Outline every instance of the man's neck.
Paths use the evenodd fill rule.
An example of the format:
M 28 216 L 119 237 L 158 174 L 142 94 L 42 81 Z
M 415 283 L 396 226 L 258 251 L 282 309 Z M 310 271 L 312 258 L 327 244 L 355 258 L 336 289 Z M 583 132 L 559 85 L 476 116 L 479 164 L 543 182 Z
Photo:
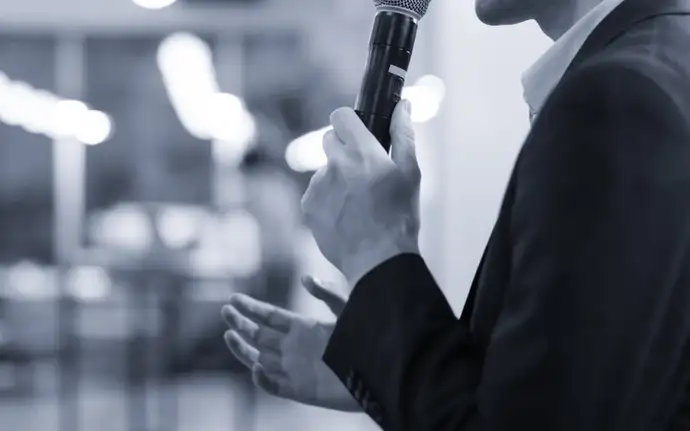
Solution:
M 554 41 L 561 37 L 565 33 L 590 11 L 605 0 L 564 0 L 562 1 L 553 1 L 552 6 L 545 8 L 541 14 L 535 17 L 535 20 L 546 35 Z

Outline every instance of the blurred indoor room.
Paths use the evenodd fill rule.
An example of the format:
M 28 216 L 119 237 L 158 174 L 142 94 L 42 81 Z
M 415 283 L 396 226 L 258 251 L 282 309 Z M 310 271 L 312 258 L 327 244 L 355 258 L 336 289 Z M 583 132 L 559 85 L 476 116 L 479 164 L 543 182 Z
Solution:
M 312 173 L 326 161 L 321 144 L 331 110 L 353 104 L 359 87 L 374 10 L 372 0 L 25 0 L 0 3 L 0 429 L 11 431 L 241 431 L 378 430 L 366 415 L 338 413 L 291 403 L 260 393 L 224 345 L 220 308 L 232 292 L 243 292 L 289 309 L 331 319 L 330 311 L 298 285 L 301 274 L 312 273 L 326 280 L 341 281 L 336 270 L 322 257 L 302 220 L 299 203 Z M 518 75 L 547 47 L 547 40 L 528 24 L 509 34 L 500 29 L 490 32 L 474 17 L 472 1 L 436 0 L 420 25 L 417 48 L 402 96 L 412 101 L 424 177 L 422 195 L 422 248 L 441 285 L 468 286 L 495 218 L 512 162 L 528 126 Z M 500 45 L 507 38 L 523 40 L 523 44 Z M 454 290 L 447 295 L 462 299 L 467 292 Z

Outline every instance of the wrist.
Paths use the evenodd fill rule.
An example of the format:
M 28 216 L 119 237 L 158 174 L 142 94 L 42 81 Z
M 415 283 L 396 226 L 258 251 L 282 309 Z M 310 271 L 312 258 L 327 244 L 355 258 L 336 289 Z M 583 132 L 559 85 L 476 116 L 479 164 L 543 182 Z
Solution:
M 378 266 L 394 257 L 403 254 L 420 254 L 419 246 L 416 240 L 390 244 L 378 244 L 374 247 L 369 247 L 360 251 L 345 262 L 341 270 L 347 281 L 350 290 L 354 289 L 357 283 L 366 275 Z

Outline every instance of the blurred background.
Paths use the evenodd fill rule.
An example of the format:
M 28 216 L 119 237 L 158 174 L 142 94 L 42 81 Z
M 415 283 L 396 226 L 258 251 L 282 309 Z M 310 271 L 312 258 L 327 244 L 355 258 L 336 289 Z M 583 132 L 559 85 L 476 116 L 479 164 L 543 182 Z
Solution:
M 0 430 L 22 431 L 323 430 L 375 430 L 375 424 L 364 415 L 336 413 L 282 401 L 254 391 L 246 375 L 224 346 L 220 307 L 232 292 L 242 292 L 302 313 L 332 319 L 326 308 L 299 288 L 299 275 L 310 272 L 325 280 L 340 281 L 339 275 L 321 256 L 301 219 L 299 201 L 312 172 L 326 161 L 320 143 L 332 109 L 352 105 L 359 87 L 374 10 L 371 0 L 24 0 L 0 2 Z M 549 45 L 532 24 L 494 30 L 481 25 L 474 16 L 472 0 L 435 0 L 422 22 L 404 96 L 412 101 L 422 172 L 422 251 L 455 310 L 459 312 L 495 218 L 510 169 L 528 127 L 528 112 L 521 98 L 520 75 Z

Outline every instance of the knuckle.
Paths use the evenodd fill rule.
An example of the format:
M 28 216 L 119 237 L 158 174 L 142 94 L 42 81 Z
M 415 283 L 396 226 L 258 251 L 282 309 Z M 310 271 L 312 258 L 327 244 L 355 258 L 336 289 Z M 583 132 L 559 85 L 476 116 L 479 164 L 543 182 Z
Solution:
M 304 213 L 307 214 L 311 213 L 312 210 L 314 206 L 313 204 L 314 196 L 313 198 L 314 193 L 311 187 L 312 186 L 310 186 L 303 196 L 300 202 L 301 208 Z
M 337 142 L 337 138 L 334 131 L 330 131 L 324 138 L 322 143 L 322 147 L 324 152 L 326 156 L 327 162 L 330 165 L 337 164 L 339 157 L 339 143 Z
M 324 145 L 329 141 L 334 140 L 336 136 L 335 131 L 335 130 L 331 128 L 325 133 L 323 137 L 323 141 Z
M 252 357 L 252 353 L 249 347 L 244 343 L 238 343 L 238 349 L 241 355 L 247 359 L 251 359 Z
M 414 142 L 416 138 L 416 133 L 413 127 L 404 127 L 402 133 L 404 137 L 404 139 L 406 139 L 414 143 Z
M 233 310 L 229 315 L 229 322 L 228 322 L 233 328 L 238 329 L 241 327 L 241 320 L 236 312 Z
M 318 202 L 322 194 L 320 190 L 325 177 L 329 174 L 328 166 L 324 166 L 319 169 L 312 177 L 307 189 L 301 199 L 300 204 L 302 212 L 308 221 L 315 213 L 318 206 Z
M 309 199 L 303 199 L 301 203 L 301 207 L 304 219 L 306 226 L 311 228 L 313 226 L 314 218 L 313 205 Z
M 415 183 L 419 183 L 421 181 L 422 177 L 422 173 L 420 167 L 416 164 L 414 164 L 410 169 L 410 174 L 412 178 Z
M 255 328 L 253 332 L 252 339 L 252 340 L 256 342 L 261 343 L 265 340 L 266 336 L 264 328 L 260 327 Z
M 307 212 L 309 205 L 310 201 L 309 190 L 309 188 L 304 194 L 301 199 L 300 202 L 301 209 L 303 212 Z
M 247 319 L 245 319 L 243 323 L 243 330 L 247 335 L 252 340 L 257 338 L 259 333 L 259 329 L 258 325 L 251 321 Z
M 251 352 L 247 344 L 242 340 L 236 338 L 236 339 L 233 340 L 233 345 L 236 350 L 241 356 L 245 357 L 249 357 L 251 356 Z
M 311 203 L 313 199 L 314 191 L 314 181 L 312 177 L 312 181 L 309 184 L 307 188 L 300 201 L 301 208 L 303 212 L 308 212 L 311 206 Z
M 307 213 L 307 204 L 305 200 L 305 197 L 303 196 L 300 202 L 300 208 L 302 213 L 305 214 Z
M 351 109 L 353 108 L 345 107 L 340 107 L 332 112 L 330 116 L 331 123 L 332 122 L 337 122 L 345 120 L 351 112 L 353 113 L 355 112 Z
M 237 328 L 239 333 L 245 341 L 246 340 L 252 340 L 254 337 L 255 330 L 254 332 L 252 327 L 245 322 L 242 322 Z
M 415 143 L 415 133 L 414 128 L 410 127 L 399 127 L 394 130 L 394 134 L 397 139 L 409 143 Z

